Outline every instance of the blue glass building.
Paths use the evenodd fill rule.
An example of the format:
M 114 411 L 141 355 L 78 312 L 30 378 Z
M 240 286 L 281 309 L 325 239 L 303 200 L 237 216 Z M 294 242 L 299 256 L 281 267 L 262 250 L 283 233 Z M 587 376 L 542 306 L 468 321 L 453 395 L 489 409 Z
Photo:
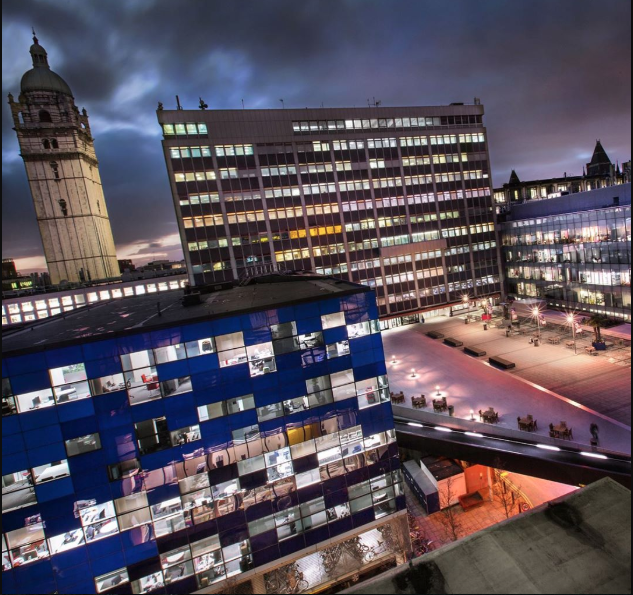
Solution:
M 201 589 L 212 592 L 237 584 L 242 592 L 297 592 L 335 581 L 353 566 L 359 573 L 400 556 L 404 544 L 397 527 L 407 519 L 375 295 L 369 288 L 315 275 L 274 282 L 270 278 L 204 295 L 199 304 L 183 308 L 177 295 L 145 296 L 116 301 L 3 336 L 2 529 L 3 593 L 188 593 Z

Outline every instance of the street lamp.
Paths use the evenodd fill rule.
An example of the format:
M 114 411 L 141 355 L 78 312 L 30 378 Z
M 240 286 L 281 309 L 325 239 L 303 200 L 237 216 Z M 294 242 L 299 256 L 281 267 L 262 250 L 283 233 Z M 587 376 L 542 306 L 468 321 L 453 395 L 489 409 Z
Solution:
M 412 378 L 415 378 L 416 376 L 415 372 L 415 368 L 413 368 L 411 369 L 411 373 L 410 377 Z
M 441 396 L 440 390 L 440 386 L 438 385 L 436 385 L 437 396 Z
M 536 318 L 537 324 L 537 335 L 540 340 L 540 311 L 538 308 L 534 308 L 532 312 L 533 316 Z
M 574 348 L 574 353 L 577 354 L 576 335 L 576 320 L 574 314 L 570 314 L 567 316 L 567 320 L 570 324 L 572 329 L 572 333 Z
M 391 364 L 394 364 L 394 366 L 397 362 L 396 357 L 397 356 L 393 355 L 391 360 Z

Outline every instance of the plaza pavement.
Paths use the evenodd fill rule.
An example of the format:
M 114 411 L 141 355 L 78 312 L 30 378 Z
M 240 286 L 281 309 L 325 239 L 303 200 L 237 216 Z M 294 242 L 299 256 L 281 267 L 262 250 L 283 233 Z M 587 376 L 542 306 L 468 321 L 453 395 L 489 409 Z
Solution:
M 425 393 L 429 406 L 421 411 L 438 418 L 438 424 L 447 414 L 433 414 L 432 405 L 436 385 L 440 385 L 440 392 L 455 409 L 455 417 L 470 419 L 470 411 L 474 409 L 476 420 L 478 410 L 493 407 L 500 415 L 499 428 L 517 429 L 517 418 L 531 413 L 538 422 L 538 432 L 526 433 L 526 437 L 548 436 L 548 425 L 563 420 L 573 429 L 574 442 L 589 445 L 591 437 L 589 429 L 592 422 L 599 424 L 600 448 L 631 454 L 630 413 L 630 368 L 610 363 L 602 353 L 599 357 L 587 355 L 581 345 L 577 355 L 562 342 L 558 345 L 542 344 L 537 348 L 529 343 L 529 335 L 506 337 L 503 329 L 495 328 L 496 319 L 486 332 L 481 322 L 466 325 L 461 317 L 437 317 L 429 321 L 382 332 L 391 391 L 403 391 L 406 398 L 404 405 L 411 407 L 410 396 Z M 441 339 L 435 340 L 424 335 L 431 330 L 438 330 L 448 337 L 454 337 L 469 345 L 481 346 L 488 353 L 485 357 L 475 358 L 465 354 L 462 349 L 445 346 Z M 502 371 L 485 364 L 489 355 L 499 355 L 516 363 L 516 371 Z M 486 425 L 474 420 L 473 431 L 485 430 Z M 411 368 L 416 370 L 416 378 L 411 377 Z M 395 355 L 397 364 L 390 363 Z

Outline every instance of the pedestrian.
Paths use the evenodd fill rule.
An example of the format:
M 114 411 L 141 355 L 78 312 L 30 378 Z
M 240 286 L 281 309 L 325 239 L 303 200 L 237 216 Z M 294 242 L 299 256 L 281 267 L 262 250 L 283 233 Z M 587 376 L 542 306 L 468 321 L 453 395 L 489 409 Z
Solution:
M 420 318 L 420 322 L 422 323 L 425 323 L 424 315 L 423 317 L 421 314 Z
M 595 423 L 591 423 L 590 428 L 590 432 L 594 440 L 598 441 L 598 430 L 599 432 L 598 425 Z

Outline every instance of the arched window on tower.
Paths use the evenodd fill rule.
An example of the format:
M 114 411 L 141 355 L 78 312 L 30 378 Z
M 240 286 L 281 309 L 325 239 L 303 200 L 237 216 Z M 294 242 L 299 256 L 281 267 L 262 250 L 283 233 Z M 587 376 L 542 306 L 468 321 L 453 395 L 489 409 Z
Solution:
M 49 164 L 52 170 L 53 175 L 56 180 L 60 179 L 59 171 L 58 170 L 58 166 L 57 162 L 53 161 L 49 163 Z
M 59 148 L 58 143 L 59 142 L 55 139 L 51 139 L 50 141 L 52 150 L 53 149 L 57 149 Z
M 44 110 L 40 110 L 39 113 L 39 121 L 41 122 L 48 123 L 52 123 L 52 119 L 50 114 L 48 111 Z
M 50 149 L 50 143 L 48 139 L 43 139 L 42 142 L 43 148 L 46 149 Z

